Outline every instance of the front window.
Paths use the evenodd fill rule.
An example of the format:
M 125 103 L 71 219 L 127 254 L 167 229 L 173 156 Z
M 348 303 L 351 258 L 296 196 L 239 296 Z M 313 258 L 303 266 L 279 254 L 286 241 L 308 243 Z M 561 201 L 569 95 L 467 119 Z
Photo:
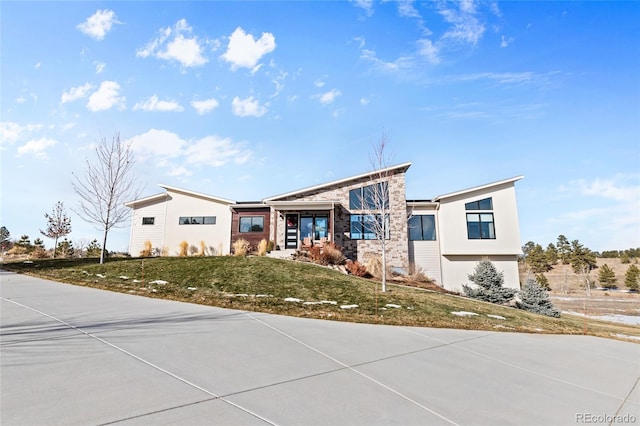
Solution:
M 301 216 L 300 221 L 300 240 L 307 238 L 311 240 L 320 240 L 324 238 L 328 238 L 328 216 L 324 215 L 310 215 L 308 216 Z
M 414 215 L 409 220 L 409 239 L 413 241 L 425 240 L 434 241 L 436 240 L 435 220 L 435 215 Z
M 349 192 L 349 201 L 351 210 L 375 210 L 383 208 L 388 210 L 389 206 L 389 195 L 388 182 L 383 182 L 376 184 L 354 189 Z
M 495 233 L 494 218 L 493 213 L 467 213 L 467 221 L 468 239 L 496 239 Z
M 256 232 L 264 232 L 264 216 L 245 216 L 239 218 L 239 232 L 243 233 Z
M 179 225 L 216 225 L 216 216 L 196 216 L 194 217 L 179 217 Z
M 352 240 L 370 240 L 379 239 L 384 230 L 385 238 L 389 240 L 390 236 L 389 227 L 390 229 L 389 217 L 387 214 L 385 218 L 384 228 L 381 218 L 382 216 L 378 214 L 352 214 L 350 217 L 350 234 Z

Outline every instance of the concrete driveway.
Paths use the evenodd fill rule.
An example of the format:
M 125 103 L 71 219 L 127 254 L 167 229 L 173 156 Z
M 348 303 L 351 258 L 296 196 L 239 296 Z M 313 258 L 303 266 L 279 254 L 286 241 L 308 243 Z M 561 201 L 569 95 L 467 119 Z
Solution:
M 293 318 L 231 310 L 147 298 L 61 284 L 0 271 L 1 342 L 1 425 L 173 424 L 180 425 L 441 425 L 555 425 L 640 423 L 640 344 L 582 336 L 557 336 L 355 324 Z

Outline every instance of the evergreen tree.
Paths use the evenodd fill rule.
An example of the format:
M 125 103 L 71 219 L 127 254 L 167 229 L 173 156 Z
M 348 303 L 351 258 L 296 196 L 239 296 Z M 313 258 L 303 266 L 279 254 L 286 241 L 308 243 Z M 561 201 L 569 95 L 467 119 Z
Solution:
M 516 307 L 531 312 L 557 318 L 560 317 L 560 311 L 556 308 L 553 305 L 549 298 L 548 292 L 533 278 L 527 278 L 523 287 L 519 294 L 519 301 L 516 302 Z
M 629 290 L 634 291 L 638 291 L 640 284 L 640 269 L 635 265 L 631 265 L 627 270 L 625 274 L 625 285 Z
M 590 271 L 596 268 L 596 257 L 594 253 L 590 250 L 582 245 L 578 240 L 574 240 L 571 242 L 570 263 L 575 273 L 582 273 L 585 271 Z
M 558 263 L 558 252 L 556 247 L 553 243 L 549 243 L 545 252 L 547 259 L 548 264 L 552 267 Z
M 17 254 L 26 253 L 30 253 L 32 252 L 34 247 L 31 243 L 30 237 L 26 234 L 21 236 L 20 240 L 19 240 L 15 242 L 14 246 L 18 248 L 17 252 L 19 253 Z
M 603 288 L 609 289 L 613 289 L 617 288 L 616 282 L 617 280 L 615 276 L 615 272 L 605 263 L 600 269 L 598 275 L 598 280 L 601 284 Z
M 544 250 L 541 245 L 535 244 L 529 248 L 528 253 L 525 259 L 525 262 L 532 272 L 536 274 L 547 272 L 552 269 L 551 265 L 548 262 L 548 260 Z
M 550 288 L 549 282 L 547 278 L 544 274 L 541 273 L 534 276 L 539 285 L 548 291 Z
M 0 226 L 0 250 L 4 251 L 9 249 L 11 244 L 10 239 L 10 233 L 8 229 L 4 226 Z
M 478 286 L 476 287 L 471 287 L 463 284 L 463 291 L 468 297 L 493 303 L 502 304 L 508 303 L 514 298 L 517 290 L 503 287 L 504 281 L 504 276 L 503 272 L 498 272 L 492 262 L 485 259 L 478 263 L 475 268 L 473 274 L 468 275 L 469 280 Z
M 57 248 L 57 252 L 60 253 L 62 257 L 73 257 L 74 255 L 74 250 L 72 242 L 64 238 L 63 241 L 59 242 Z
M 571 256 L 571 246 L 567 238 L 563 235 L 559 235 L 557 241 L 556 247 L 560 261 L 564 264 L 569 264 Z
M 46 237 L 54 239 L 54 249 L 53 256 L 55 259 L 58 243 L 58 239 L 71 233 L 71 219 L 67 216 L 62 202 L 58 201 L 54 207 L 51 214 L 46 213 L 45 217 L 47 220 L 47 226 L 45 230 L 40 230 L 40 233 Z
M 101 247 L 97 240 L 98 239 L 95 239 L 89 243 L 86 249 L 86 257 L 92 258 L 96 258 L 100 257 L 101 251 Z

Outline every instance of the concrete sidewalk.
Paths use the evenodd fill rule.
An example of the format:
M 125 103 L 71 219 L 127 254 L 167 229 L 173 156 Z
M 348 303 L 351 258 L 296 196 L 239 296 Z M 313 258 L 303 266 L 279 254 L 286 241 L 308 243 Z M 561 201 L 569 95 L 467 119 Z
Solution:
M 640 424 L 640 345 L 592 337 L 535 335 L 342 323 L 244 312 L 147 298 L 61 284 L 0 271 L 1 320 L 0 347 L 1 425 L 147 424 L 212 425 L 292 424 L 313 425 L 550 425 L 591 423 Z

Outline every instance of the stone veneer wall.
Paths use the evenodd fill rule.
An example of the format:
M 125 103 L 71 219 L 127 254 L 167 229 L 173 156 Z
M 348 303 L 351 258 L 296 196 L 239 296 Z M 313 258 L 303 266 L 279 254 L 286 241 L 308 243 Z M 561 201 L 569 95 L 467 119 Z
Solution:
M 280 201 L 292 201 L 296 200 L 313 201 L 337 201 L 334 217 L 333 241 L 342 248 L 345 255 L 352 259 L 356 259 L 361 262 L 366 262 L 369 255 L 380 255 L 380 242 L 376 240 L 350 240 L 350 213 L 369 213 L 361 210 L 349 211 L 349 191 L 358 188 L 387 180 L 389 181 L 390 203 L 390 239 L 386 241 L 388 265 L 398 267 L 408 267 L 408 247 L 405 172 L 398 172 L 394 174 L 376 179 L 364 178 L 345 185 L 325 188 L 294 196 L 277 199 Z M 277 230 L 276 243 L 284 249 L 285 233 L 284 217 L 280 217 L 272 208 L 272 227 L 271 231 L 273 236 L 273 224 L 277 223 Z M 321 213 L 321 211 L 309 212 L 300 211 L 295 213 Z

